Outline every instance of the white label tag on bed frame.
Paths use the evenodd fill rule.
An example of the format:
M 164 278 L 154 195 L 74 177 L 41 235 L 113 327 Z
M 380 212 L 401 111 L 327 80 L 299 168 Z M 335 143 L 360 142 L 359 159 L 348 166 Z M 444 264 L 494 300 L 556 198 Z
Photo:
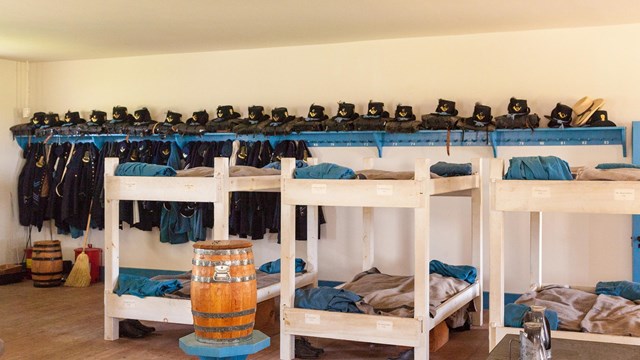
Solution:
M 136 303 L 135 301 L 125 300 L 123 302 L 123 307 L 126 308 L 134 308 L 136 307 Z
M 312 194 L 326 194 L 327 190 L 327 188 L 326 184 L 312 184 L 311 186 L 311 190 Z
M 305 324 L 310 324 L 319 325 L 320 323 L 320 315 L 312 314 L 305 314 Z
M 383 320 L 377 320 L 376 322 L 376 326 L 377 330 L 384 331 L 392 331 L 393 329 L 393 324 L 391 321 Z
M 619 201 L 634 201 L 635 199 L 635 190 L 633 189 L 614 189 L 614 200 Z
M 532 197 L 535 198 L 550 198 L 551 196 L 550 188 L 548 187 L 533 187 L 532 190 Z
M 393 185 L 377 185 L 376 187 L 376 191 L 377 195 L 384 196 L 389 196 L 393 195 Z

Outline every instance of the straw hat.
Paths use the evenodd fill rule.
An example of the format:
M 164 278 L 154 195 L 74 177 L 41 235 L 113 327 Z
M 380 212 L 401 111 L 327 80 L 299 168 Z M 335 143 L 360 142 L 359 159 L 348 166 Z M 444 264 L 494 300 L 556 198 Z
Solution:
M 573 107 L 573 111 L 575 115 L 571 125 L 575 127 L 584 125 L 588 121 L 595 111 L 601 108 L 605 104 L 604 100 L 600 98 L 596 99 L 592 99 L 586 96 L 576 102 L 576 103 Z

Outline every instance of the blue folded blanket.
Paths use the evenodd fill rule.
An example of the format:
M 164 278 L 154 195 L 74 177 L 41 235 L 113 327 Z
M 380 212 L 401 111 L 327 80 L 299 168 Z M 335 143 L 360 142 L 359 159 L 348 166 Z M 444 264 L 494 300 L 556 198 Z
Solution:
M 436 273 L 445 276 L 453 277 L 473 284 L 476 280 L 477 275 L 477 271 L 475 267 L 471 266 L 463 265 L 449 265 L 441 262 L 437 260 L 431 260 L 429 264 L 429 273 Z
M 169 280 L 163 281 L 151 280 L 144 277 L 125 274 L 120 274 L 118 280 L 118 285 L 115 293 L 120 296 L 124 294 L 134 295 L 142 298 L 148 296 L 162 296 L 167 293 L 172 293 L 182 288 L 182 284 L 177 280 Z
M 609 295 L 619 296 L 627 299 L 633 301 L 640 300 L 640 283 L 627 281 L 612 281 L 610 282 L 598 282 L 596 285 L 596 294 Z
M 631 164 L 625 163 L 604 163 L 596 165 L 596 169 L 598 169 L 606 170 L 610 169 L 629 168 L 640 169 L 640 165 Z
M 272 274 L 281 273 L 281 260 L 277 258 L 277 260 L 265 263 L 259 267 L 259 270 L 266 273 Z M 295 258 L 295 271 L 296 273 L 304 271 L 306 264 L 304 260 L 300 258 Z
M 296 169 L 294 177 L 298 179 L 352 179 L 356 177 L 355 172 L 351 169 L 330 163 L 322 163 L 317 165 Z
M 507 327 L 514 327 L 519 328 L 523 327 L 523 321 L 526 314 L 530 309 L 528 305 L 511 303 L 505 306 L 504 325 Z M 548 320 L 551 330 L 557 330 L 559 322 L 557 312 L 553 311 L 554 310 L 545 309 L 545 318 Z
M 176 171 L 171 167 L 162 165 L 150 164 L 134 162 L 129 162 L 117 166 L 115 173 L 116 176 L 176 176 Z
M 355 313 L 363 313 L 356 307 L 356 302 L 361 300 L 361 297 L 350 291 L 328 287 L 317 287 L 319 288 L 305 289 L 297 289 L 295 293 L 294 307 L 299 308 Z
M 274 169 L 281 170 L 281 162 L 277 161 L 274 161 L 264 166 L 263 168 L 270 168 Z M 301 160 L 296 160 L 295 164 L 296 168 L 301 168 L 309 166 L 305 161 Z
M 533 157 L 515 157 L 510 160 L 510 165 L 507 173 L 504 179 L 523 180 L 573 180 L 569 165 L 566 161 L 554 156 L 535 156 Z
M 447 177 L 456 176 L 471 175 L 472 171 L 472 167 L 471 163 L 464 163 L 460 164 L 450 163 L 440 161 L 435 164 L 431 166 L 430 171 L 440 176 Z

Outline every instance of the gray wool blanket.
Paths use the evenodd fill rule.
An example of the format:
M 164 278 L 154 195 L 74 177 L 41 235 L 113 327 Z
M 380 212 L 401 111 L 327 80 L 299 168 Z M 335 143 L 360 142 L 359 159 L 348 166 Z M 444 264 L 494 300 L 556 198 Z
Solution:
M 355 276 L 353 280 L 342 287 L 359 295 L 363 298 L 357 305 L 360 310 L 367 314 L 388 315 L 403 317 L 414 317 L 414 276 L 397 276 L 380 273 L 376 267 Z M 430 288 L 429 311 L 432 316 L 436 314 L 436 308 L 452 296 L 471 285 L 462 280 L 437 274 L 430 274 Z M 464 317 L 461 324 L 452 324 L 453 327 L 463 326 L 464 322 Z M 463 312 L 468 311 L 464 307 Z
M 521 296 L 515 303 L 529 305 L 540 305 L 557 312 L 559 321 L 558 330 L 578 331 L 611 335 L 640 337 L 640 304 L 621 297 L 608 295 L 598 295 L 591 292 L 563 287 L 547 287 L 537 291 L 529 292 Z

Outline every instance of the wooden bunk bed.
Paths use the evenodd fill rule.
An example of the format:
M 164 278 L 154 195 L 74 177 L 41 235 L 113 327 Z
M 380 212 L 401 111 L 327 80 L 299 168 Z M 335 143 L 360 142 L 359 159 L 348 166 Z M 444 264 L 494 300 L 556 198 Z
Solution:
M 474 175 L 430 179 L 430 164 L 428 160 L 416 160 L 414 180 L 324 180 L 294 179 L 293 174 L 295 167 L 292 159 L 282 159 L 281 206 L 281 252 L 282 265 L 281 308 L 281 359 L 292 359 L 294 352 L 294 335 L 300 335 L 415 347 L 415 359 L 428 359 L 429 330 L 469 302 L 474 301 L 478 311 L 473 316 L 473 324 L 482 325 L 482 194 L 481 159 L 473 162 Z M 373 238 L 373 207 L 414 208 L 415 281 L 414 318 L 321 311 L 294 307 L 295 205 L 307 205 L 309 210 L 315 212 L 318 206 L 343 206 L 363 208 L 363 271 L 373 266 L 374 243 Z M 439 307 L 435 318 L 429 318 L 429 283 L 428 269 L 430 236 L 430 196 L 470 196 L 472 208 L 472 262 L 478 271 L 477 281 L 445 302 Z M 316 257 L 316 250 L 311 251 Z
M 505 290 L 504 285 L 504 212 L 530 212 L 530 290 L 535 290 L 544 285 L 542 281 L 542 212 L 617 214 L 640 214 L 640 205 L 635 196 L 640 193 L 640 181 L 590 181 L 520 180 L 503 180 L 506 168 L 504 159 L 493 159 L 491 163 L 490 178 L 490 295 L 489 338 L 491 351 L 506 334 L 518 334 L 521 328 L 504 327 L 505 304 L 504 299 Z M 622 336 L 560 330 L 552 332 L 552 338 L 592 341 L 636 345 L 640 345 L 640 337 Z M 575 289 L 593 291 L 594 287 L 571 287 Z
M 185 324 L 193 324 L 190 299 L 180 299 L 161 297 L 149 297 L 141 298 L 131 295 L 119 296 L 113 292 L 118 280 L 120 243 L 119 238 L 119 200 L 178 201 L 201 202 L 214 202 L 214 218 L 213 239 L 225 240 L 229 239 L 228 228 L 230 201 L 230 192 L 244 191 L 276 192 L 280 190 L 280 175 L 229 177 L 229 159 L 217 157 L 214 161 L 214 177 L 158 177 L 114 176 L 115 170 L 118 164 L 118 158 L 106 158 L 105 163 L 105 293 L 104 297 L 105 311 L 104 317 L 105 331 L 105 340 L 116 340 L 119 336 L 118 321 L 124 318 Z M 308 216 L 308 222 L 315 225 L 309 227 L 307 253 L 307 272 L 295 277 L 295 287 L 317 284 L 317 270 L 314 244 L 317 239 L 317 217 Z M 258 302 L 274 298 L 280 294 L 280 282 L 258 289 Z M 185 260 L 185 266 L 191 267 L 191 258 Z

